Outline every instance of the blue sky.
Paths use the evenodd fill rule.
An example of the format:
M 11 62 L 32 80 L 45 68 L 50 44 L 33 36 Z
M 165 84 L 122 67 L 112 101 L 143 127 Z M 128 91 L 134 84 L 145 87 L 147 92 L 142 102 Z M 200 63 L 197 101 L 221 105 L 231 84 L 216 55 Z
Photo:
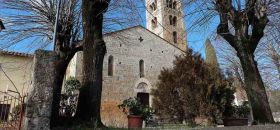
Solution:
M 211 37 L 216 34 L 215 33 L 216 28 L 219 22 L 219 18 L 218 17 L 214 17 L 208 21 L 208 23 L 202 26 L 199 26 L 195 29 L 190 29 L 197 19 L 198 18 L 202 16 L 200 14 L 196 14 L 194 15 L 186 15 L 185 20 L 187 31 L 187 39 L 188 47 L 201 54 L 204 59 L 205 55 L 204 49 L 204 43 L 206 39 Z M 125 19 L 129 19 L 128 17 L 132 16 L 133 15 L 139 15 L 141 20 L 140 19 L 141 22 L 137 24 L 140 24 L 145 27 L 146 15 L 146 10 L 143 4 L 140 4 L 138 9 L 138 14 L 131 14 L 127 13 L 125 14 L 120 13 L 124 10 L 116 10 L 112 12 L 107 13 L 106 16 L 111 18 L 114 17 L 122 17 Z M 34 41 L 34 38 L 30 38 L 30 39 L 23 41 L 16 45 L 9 48 L 10 51 L 15 51 L 31 53 L 35 50 L 31 48 L 31 52 L 29 47 L 30 43 Z M 10 11 L 3 9 L 2 10 L 0 6 L 0 18 L 5 18 L 5 14 L 6 15 L 10 13 L 16 14 L 20 14 L 24 12 L 14 11 Z M 113 28 L 116 30 L 125 28 L 131 26 L 133 26 L 133 24 L 124 23 L 126 24 L 123 26 L 119 26 L 115 25 Z M 184 9 L 184 13 L 187 14 L 196 9 L 196 7 L 200 7 L 198 6 L 192 6 L 194 7 L 186 8 Z M 3 40 L 0 39 L 0 45 L 5 43 L 9 43 L 9 39 Z M 51 44 L 44 49 L 52 49 L 52 45 Z M 212 43 L 217 44 L 213 39 Z
M 185 8 L 183 11 L 185 14 L 186 15 L 184 19 L 185 19 L 187 35 L 187 39 L 188 47 L 193 49 L 195 51 L 201 53 L 203 57 L 205 57 L 204 48 L 204 43 L 206 39 L 211 37 L 214 34 L 219 21 L 218 17 L 212 17 L 214 18 L 210 20 L 209 23 L 205 24 L 205 26 L 198 27 L 195 29 L 190 29 L 199 16 L 201 14 L 195 14 L 190 16 L 187 14 L 190 14 L 190 11 L 193 11 L 197 9 L 197 6 L 195 5 L 190 8 Z M 141 2 L 139 5 L 137 2 L 138 7 L 138 11 L 140 16 L 141 22 L 140 24 L 145 27 L 146 25 L 146 10 L 142 2 L 142 0 L 138 0 Z M 111 17 L 110 15 L 115 15 L 114 13 L 110 13 L 109 16 L 108 15 L 106 16 Z M 124 17 L 129 17 L 126 13 Z M 136 14 L 127 14 L 130 15 L 138 15 Z M 122 15 L 117 12 L 116 13 L 118 15 Z M 124 26 L 120 27 L 118 28 L 124 28 L 122 27 Z
M 201 53 L 204 58 L 204 41 L 211 36 L 215 30 L 217 25 L 217 19 L 214 19 L 214 22 L 209 24 L 210 25 L 206 27 L 208 28 L 202 27 L 197 30 L 189 30 L 190 27 L 193 22 L 194 19 L 195 21 L 196 16 L 188 17 L 188 14 L 185 18 L 185 22 L 187 27 L 187 38 L 188 46 L 194 50 Z M 35 50 L 33 49 L 27 49 L 30 42 L 34 41 L 34 38 L 31 38 L 27 40 L 21 42 L 15 46 L 10 47 L 9 50 L 14 51 L 26 52 L 31 53 Z M 140 24 L 143 26 L 145 26 L 146 16 L 144 5 L 142 3 L 142 8 L 140 5 L 139 8 L 139 14 L 141 18 L 142 22 Z M 6 17 L 5 16 L 6 14 L 11 13 L 16 14 L 20 14 L 24 12 L 14 11 L 9 11 L 0 8 L 0 18 Z M 115 12 L 108 14 L 110 18 L 111 17 L 119 17 L 120 13 L 118 12 Z M 46 47 L 46 49 L 51 49 L 53 45 L 49 45 L 51 46 Z M 1 40 L 0 42 L 10 42 L 7 40 Z M 188 12 L 188 10 L 186 9 L 184 11 L 186 15 Z M 129 17 L 127 16 L 122 16 L 125 17 Z

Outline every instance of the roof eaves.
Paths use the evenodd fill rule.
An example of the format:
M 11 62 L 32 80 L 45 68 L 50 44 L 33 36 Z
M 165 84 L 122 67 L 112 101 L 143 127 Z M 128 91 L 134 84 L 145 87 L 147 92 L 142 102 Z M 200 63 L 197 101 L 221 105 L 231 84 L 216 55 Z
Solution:
M 3 51 L 0 51 L 0 54 L 7 55 L 19 56 L 24 57 L 33 57 L 33 54 L 23 53 L 19 52 L 5 51 L 1 50 Z

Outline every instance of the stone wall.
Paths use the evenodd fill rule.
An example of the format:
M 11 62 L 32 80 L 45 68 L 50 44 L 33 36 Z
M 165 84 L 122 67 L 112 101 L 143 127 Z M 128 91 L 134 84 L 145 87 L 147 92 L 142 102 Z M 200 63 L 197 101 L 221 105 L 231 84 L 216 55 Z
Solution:
M 39 50 L 35 52 L 34 61 L 34 66 L 32 78 L 32 88 L 28 96 L 26 107 L 24 130 L 49 130 L 50 128 L 50 122 L 51 112 L 53 97 L 53 88 L 55 85 L 55 67 L 54 67 L 56 59 L 56 54 L 52 52 L 42 51 L 43 50 Z

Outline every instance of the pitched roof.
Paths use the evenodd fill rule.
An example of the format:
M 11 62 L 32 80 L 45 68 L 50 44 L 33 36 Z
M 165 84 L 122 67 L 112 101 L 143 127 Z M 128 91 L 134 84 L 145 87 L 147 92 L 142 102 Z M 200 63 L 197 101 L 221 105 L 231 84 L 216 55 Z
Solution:
M 4 55 L 11 55 L 15 56 L 28 57 L 33 57 L 33 55 L 31 54 L 18 52 L 8 51 L 2 51 L 4 50 L 0 51 L 0 56 L 1 54 Z
M 138 26 L 134 26 L 119 30 L 111 32 L 105 34 L 105 37 L 107 34 L 107 36 L 118 33 L 124 31 L 136 28 L 140 28 L 145 30 L 157 37 L 165 41 L 169 44 L 183 52 L 184 52 L 186 51 L 181 49 L 175 45 L 171 43 L 165 39 L 159 36 L 146 28 L 140 25 L 136 25 Z M 0 54 L 9 55 L 17 56 L 26 57 L 33 57 L 33 54 L 23 53 L 19 52 L 7 51 L 0 50 Z
M 108 35 L 106 36 L 118 33 L 124 31 L 133 29 L 138 28 L 144 29 L 145 30 L 157 37 L 163 40 L 174 47 L 185 53 L 186 51 L 187 50 L 183 50 L 177 46 L 171 43 L 165 39 L 159 36 L 153 32 L 149 30 L 141 25 L 138 25 L 134 26 L 123 29 L 112 32 L 106 33 L 105 36 Z

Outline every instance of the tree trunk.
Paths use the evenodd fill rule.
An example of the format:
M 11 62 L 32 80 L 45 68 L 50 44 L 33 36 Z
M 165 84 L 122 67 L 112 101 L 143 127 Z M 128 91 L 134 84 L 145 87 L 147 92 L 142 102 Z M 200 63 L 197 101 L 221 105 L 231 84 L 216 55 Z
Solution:
M 106 48 L 105 43 L 103 40 L 98 43 L 95 43 L 96 48 L 95 53 L 96 51 L 95 68 L 96 66 L 94 81 L 94 89 L 92 86 L 90 92 L 92 92 L 91 97 L 92 101 L 93 100 L 92 104 L 94 109 L 93 110 L 93 117 L 95 117 L 95 121 L 97 122 L 97 126 L 102 127 L 104 126 L 102 122 L 101 121 L 100 111 L 101 103 L 102 88 L 103 78 L 103 65 L 104 57 L 106 52 Z
M 77 110 L 77 114 L 76 116 L 77 118 L 82 120 L 94 122 L 98 127 L 103 127 L 103 125 L 101 121 L 100 112 L 101 99 L 102 89 L 102 85 L 103 79 L 102 81 L 103 73 L 103 62 L 106 51 L 105 41 L 96 38 L 94 44 L 88 45 L 84 44 L 84 48 L 83 53 L 83 79 L 82 86 L 83 86 L 80 91 L 79 102 Z
M 87 44 L 83 44 L 83 60 L 82 69 L 83 73 L 82 82 L 82 89 L 81 87 L 80 92 L 77 110 L 76 117 L 81 120 L 89 121 L 93 115 L 93 104 L 91 103 L 91 99 L 92 100 L 90 96 L 92 94 L 90 91 L 92 86 L 93 88 L 94 84 L 94 80 L 93 82 L 94 77 L 95 67 L 95 51 L 93 41 L 89 41 L 87 40 L 89 39 L 84 37 L 84 43 L 88 43 Z
M 82 4 L 83 10 L 83 18 L 84 24 L 83 22 L 84 33 L 83 56 L 83 77 L 82 88 L 80 91 L 80 95 L 79 100 L 76 117 L 81 120 L 87 122 L 93 123 L 97 127 L 102 127 L 104 126 L 101 121 L 100 112 L 101 97 L 102 89 L 102 78 L 103 64 L 104 56 L 106 52 L 106 47 L 103 38 L 102 30 L 103 26 L 103 17 L 104 9 L 106 12 L 107 6 L 98 5 L 105 1 L 89 1 L 85 0 Z M 109 5 L 106 2 L 105 5 Z
M 51 128 L 52 128 L 58 125 L 59 117 L 60 100 L 61 98 L 61 91 L 63 84 L 64 78 L 68 65 L 70 61 L 74 55 L 72 55 L 67 58 L 68 59 L 62 58 L 58 59 L 55 64 L 55 68 L 56 72 L 54 76 L 55 76 L 55 86 L 53 86 L 54 88 L 53 99 L 51 117 L 51 122 L 50 124 Z
M 241 50 L 241 49 L 237 51 L 239 59 L 240 59 L 241 63 L 244 73 L 245 85 L 246 83 L 245 89 L 247 93 L 247 95 L 253 111 L 253 117 L 255 121 L 262 123 L 274 122 L 273 119 L 271 110 L 269 104 L 265 88 L 262 80 L 258 70 L 256 61 L 254 59 L 254 55 L 247 50 Z

